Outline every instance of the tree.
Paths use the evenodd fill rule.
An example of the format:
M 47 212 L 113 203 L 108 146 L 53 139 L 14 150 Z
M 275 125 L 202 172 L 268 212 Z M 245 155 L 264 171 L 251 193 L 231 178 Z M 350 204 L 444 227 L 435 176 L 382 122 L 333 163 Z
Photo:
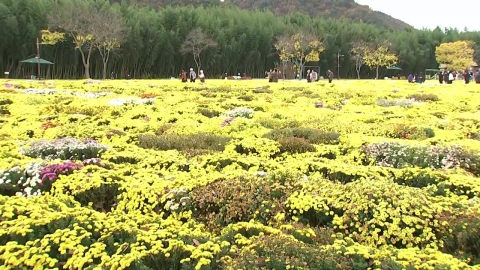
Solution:
M 49 22 L 49 29 L 64 33 L 73 39 L 74 48 L 80 52 L 85 70 L 85 78 L 90 78 L 90 74 L 89 69 L 91 56 L 94 46 L 95 31 L 98 30 L 93 22 L 98 21 L 97 17 L 99 14 L 96 8 L 88 3 L 80 0 L 73 1 L 69 1 L 63 4 L 59 4 L 57 3 L 52 6 L 52 12 L 50 13 L 48 18 Z
M 361 68 L 365 63 L 365 55 L 366 55 L 370 45 L 368 43 L 361 41 L 356 41 L 358 42 L 354 42 L 350 51 L 352 55 L 352 60 L 354 61 L 355 65 L 355 69 L 357 74 L 357 78 L 360 79 L 360 72 Z
M 201 65 L 201 53 L 205 50 L 210 47 L 217 47 L 217 42 L 206 35 L 202 30 L 202 29 L 197 27 L 190 31 L 182 45 L 180 51 L 184 55 L 192 54 L 197 68 L 197 72 L 199 72 Z
M 366 47 L 364 58 L 365 64 L 371 68 L 376 70 L 376 80 L 379 76 L 379 67 L 384 66 L 390 66 L 398 62 L 398 58 L 395 54 L 391 52 L 390 45 L 386 42 L 381 42 L 379 43 L 372 43 Z
M 478 64 L 480 64 L 480 45 L 477 45 L 476 49 L 474 53 L 474 61 Z
M 474 58 L 474 48 L 473 50 L 474 43 L 471 41 L 464 40 L 460 40 L 455 42 L 443 43 L 436 47 L 435 55 L 436 59 L 439 64 L 444 64 L 448 65 L 448 68 L 454 70 L 462 70 L 470 67 Z
M 105 9 L 99 12 L 98 16 L 95 16 L 96 21 L 92 22 L 95 26 L 95 38 L 93 41 L 93 45 L 97 48 L 102 59 L 103 67 L 102 75 L 103 79 L 106 79 L 107 73 L 107 66 L 111 52 L 119 49 L 126 36 L 125 32 L 127 28 L 125 20 L 122 16 L 113 12 L 113 10 Z
M 317 36 L 306 31 L 291 35 L 283 35 L 279 37 L 274 45 L 278 52 L 281 61 L 295 61 L 300 69 L 300 74 L 303 75 L 304 67 L 305 63 L 308 62 L 314 61 L 318 62 L 320 59 L 320 55 L 325 49 L 322 43 Z

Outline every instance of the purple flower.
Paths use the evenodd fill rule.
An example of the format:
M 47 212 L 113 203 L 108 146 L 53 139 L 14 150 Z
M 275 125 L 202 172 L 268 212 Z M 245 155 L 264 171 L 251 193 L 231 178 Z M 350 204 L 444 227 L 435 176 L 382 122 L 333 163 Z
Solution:
M 102 160 L 99 158 L 90 158 L 92 159 L 87 159 L 83 161 L 83 164 L 86 165 L 90 165 L 95 164 L 93 165 L 98 165 L 100 164 Z
M 73 161 L 68 161 L 61 164 L 51 164 L 45 167 L 40 173 L 40 174 L 42 181 L 50 180 L 51 181 L 56 180 L 61 175 L 68 175 L 72 173 L 73 173 L 73 171 L 81 169 L 83 166 L 82 164 L 71 162 Z
M 234 117 L 230 117 L 226 119 L 221 123 L 221 127 L 224 127 L 234 121 L 235 118 Z

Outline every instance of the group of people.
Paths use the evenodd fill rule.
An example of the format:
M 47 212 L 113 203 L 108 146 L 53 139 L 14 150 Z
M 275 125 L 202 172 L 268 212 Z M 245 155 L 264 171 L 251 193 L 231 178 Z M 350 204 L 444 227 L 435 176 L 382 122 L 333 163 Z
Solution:
M 424 83 L 425 81 L 425 77 L 422 71 L 418 76 L 418 74 L 412 75 L 414 74 L 409 74 L 408 78 L 407 79 L 409 83 Z M 398 75 L 398 78 L 400 78 L 400 75 Z
M 313 82 L 319 81 L 320 77 L 319 79 L 318 73 L 314 70 L 307 70 L 307 81 L 308 83 Z M 329 69 L 326 74 L 328 79 L 329 83 L 332 83 L 334 77 L 334 73 Z
M 476 70 L 476 72 L 465 70 L 462 72 L 450 71 L 444 70 L 437 73 L 439 84 L 452 84 L 454 80 L 463 80 L 465 84 L 469 84 L 469 83 L 474 81 L 478 84 L 480 84 L 480 72 Z M 420 75 L 414 74 L 416 75 L 410 74 L 408 77 L 408 83 L 425 83 L 425 77 L 423 73 L 420 73 Z
M 188 77 L 191 83 L 193 83 L 196 81 L 197 77 L 197 75 L 193 68 L 190 68 L 189 77 Z M 184 70 L 182 70 L 180 76 L 183 83 L 184 81 L 184 83 L 188 82 L 187 76 L 187 72 Z M 203 71 L 204 70 L 200 70 L 198 76 L 198 77 L 203 84 L 205 81 L 205 75 Z
M 440 71 L 438 74 L 438 79 L 440 84 L 452 84 L 453 80 L 463 79 L 464 83 L 468 85 L 471 81 L 475 81 L 478 84 L 480 84 L 480 72 L 478 71 L 474 72 L 472 71 L 468 71 L 466 68 L 463 72 L 449 71 Z
M 272 69 L 269 70 L 271 71 L 267 71 L 266 74 L 268 76 L 269 82 L 278 82 L 279 79 L 282 75 L 281 71 L 280 71 L 276 68 Z M 306 78 L 308 83 L 319 81 L 320 78 L 315 70 L 307 70 Z M 332 82 L 334 75 L 332 71 L 328 69 L 327 73 L 327 77 L 330 83 Z
M 280 74 L 281 76 L 281 71 L 280 71 L 276 68 L 272 69 L 270 69 L 269 73 L 268 71 L 268 76 L 269 82 L 278 82 L 279 78 Z

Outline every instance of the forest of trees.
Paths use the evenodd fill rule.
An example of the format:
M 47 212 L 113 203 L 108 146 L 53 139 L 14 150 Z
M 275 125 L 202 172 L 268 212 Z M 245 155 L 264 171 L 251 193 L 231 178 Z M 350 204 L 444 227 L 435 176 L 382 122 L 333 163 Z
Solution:
M 143 3 L 155 8 L 166 5 L 179 6 L 191 6 L 196 7 L 201 6 L 208 7 L 215 6 L 238 7 L 242 9 L 253 10 L 267 10 L 272 12 L 277 15 L 285 15 L 294 12 L 300 12 L 315 17 L 321 16 L 327 18 L 331 18 L 338 19 L 345 18 L 394 29 L 398 29 L 411 28 L 411 26 L 404 22 L 381 12 L 372 10 L 369 6 L 359 4 L 352 0 L 257 0 L 225 0 L 221 1 L 217 0 L 126 0 L 131 3 Z M 110 1 L 120 3 L 125 0 L 112 0 Z
M 193 56 L 181 48 L 192 29 L 200 29 L 215 45 L 203 50 L 201 56 L 201 68 L 211 77 L 226 73 L 230 74 L 243 73 L 253 77 L 261 77 L 280 60 L 275 44 L 280 36 L 301 32 L 307 32 L 319 37 L 324 48 L 317 63 L 308 63 L 308 65 L 320 65 L 323 77 L 327 69 L 337 70 L 337 53 L 344 55 L 340 60 L 340 77 L 345 78 L 357 78 L 355 58 L 352 54 L 352 46 L 360 41 L 364 42 L 387 41 L 392 45 L 391 51 L 398 56 L 398 66 L 403 68 L 403 73 L 420 72 L 427 68 L 438 68 L 434 49 L 442 43 L 460 40 L 470 40 L 476 43 L 475 59 L 480 60 L 480 32 L 460 32 L 454 29 L 417 30 L 409 28 L 402 30 L 394 30 L 350 20 L 316 17 L 295 13 L 279 16 L 269 11 L 251 11 L 214 5 L 209 7 L 171 6 L 154 8 L 125 2 L 112 4 L 107 0 L 0 0 L 0 70 L 10 72 L 10 77 L 20 77 L 35 74 L 36 66 L 31 64 L 20 64 L 19 61 L 36 55 L 36 39 L 41 38 L 43 29 L 62 30 L 67 34 L 64 41 L 52 42 L 43 40 L 40 46 L 41 58 L 54 62 L 48 69 L 42 66 L 42 77 L 47 71 L 50 77 L 61 79 L 85 77 L 85 60 L 89 62 L 89 77 L 102 78 L 105 70 L 108 74 L 115 71 L 120 79 L 127 70 L 133 78 L 166 78 L 178 75 L 181 70 L 197 66 Z M 75 31 L 75 24 L 83 24 L 76 30 L 93 31 L 98 34 L 98 43 L 87 46 L 90 36 L 78 36 Z M 359 73 L 362 78 L 374 78 L 376 70 L 364 66 Z M 100 10 L 104 12 L 94 20 L 88 17 Z M 74 5 L 66 8 L 72 2 L 81 2 L 84 9 Z M 379 69 L 380 77 L 388 73 L 383 67 Z M 70 17 L 69 35 L 65 22 Z M 106 51 L 110 54 L 105 62 Z

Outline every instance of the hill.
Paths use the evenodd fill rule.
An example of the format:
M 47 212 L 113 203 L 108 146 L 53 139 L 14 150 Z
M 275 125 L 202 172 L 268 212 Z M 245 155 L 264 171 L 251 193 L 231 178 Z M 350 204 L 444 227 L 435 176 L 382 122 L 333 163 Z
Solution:
M 146 4 L 155 8 L 166 5 L 189 5 L 193 6 L 224 5 L 232 5 L 244 9 L 254 10 L 252 9 L 269 10 L 278 15 L 283 15 L 295 12 L 300 12 L 305 13 L 313 17 L 318 16 L 322 16 L 328 18 L 334 18 L 338 19 L 345 18 L 385 27 L 395 29 L 403 29 L 411 26 L 404 22 L 381 12 L 371 10 L 369 6 L 361 5 L 352 0 L 319 0 L 315 1 L 307 0 L 225 0 L 225 2 L 220 2 L 220 0 L 130 0 L 133 2 Z

